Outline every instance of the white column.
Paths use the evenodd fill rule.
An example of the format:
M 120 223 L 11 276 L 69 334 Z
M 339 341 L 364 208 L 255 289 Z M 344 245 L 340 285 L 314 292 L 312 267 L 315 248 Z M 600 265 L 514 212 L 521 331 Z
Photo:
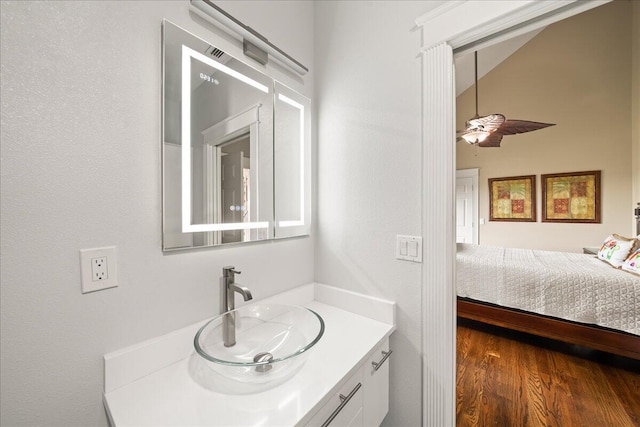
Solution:
M 456 323 L 455 298 L 455 92 L 452 48 L 443 42 L 422 52 L 423 76 L 423 130 L 422 134 L 423 182 L 422 230 L 423 234 L 422 303 L 423 322 L 422 326 L 423 366 L 423 426 L 454 426 L 456 418 L 455 377 L 455 327 Z

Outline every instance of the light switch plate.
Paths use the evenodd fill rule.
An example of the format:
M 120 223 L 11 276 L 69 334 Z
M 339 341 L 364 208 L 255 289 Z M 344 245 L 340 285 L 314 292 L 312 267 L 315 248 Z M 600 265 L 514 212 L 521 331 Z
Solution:
M 415 236 L 397 235 L 396 248 L 396 259 L 404 260 L 421 263 L 422 261 L 422 237 Z
M 88 249 L 84 249 L 80 250 L 81 277 L 81 288 L 83 294 L 109 288 L 118 287 L 116 251 L 116 247 L 108 247 Z

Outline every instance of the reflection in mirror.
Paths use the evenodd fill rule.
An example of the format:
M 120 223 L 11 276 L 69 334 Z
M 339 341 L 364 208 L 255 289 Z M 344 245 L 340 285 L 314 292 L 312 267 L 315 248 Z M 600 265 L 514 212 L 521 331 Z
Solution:
M 165 20 L 163 24 L 163 250 L 168 251 L 304 235 L 310 233 L 310 169 L 310 100 L 212 45 Z
M 219 62 L 227 54 L 217 53 L 211 58 L 182 45 L 182 92 L 181 103 L 182 123 L 190 123 L 192 126 L 182 126 L 180 139 L 191 143 L 182 145 L 182 232 L 207 231 L 224 232 L 219 236 L 214 236 L 214 242 L 227 243 L 250 240 L 247 232 L 239 232 L 268 227 L 268 221 L 259 221 L 257 209 L 249 210 L 250 205 L 257 207 L 258 201 L 254 194 L 254 203 L 250 203 L 248 188 L 257 186 L 256 172 L 251 178 L 251 171 L 258 171 L 256 156 L 250 157 L 250 151 L 257 153 L 257 143 L 271 138 L 270 87 L 272 83 L 268 78 L 238 62 L 234 64 L 229 59 L 225 65 Z M 199 153 L 192 160 L 189 152 Z

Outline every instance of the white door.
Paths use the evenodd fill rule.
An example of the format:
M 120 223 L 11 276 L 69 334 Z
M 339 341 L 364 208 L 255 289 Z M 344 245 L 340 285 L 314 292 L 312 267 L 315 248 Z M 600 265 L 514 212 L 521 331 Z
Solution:
M 477 213 L 478 187 L 477 183 L 478 169 L 456 170 L 456 243 L 478 243 L 478 222 Z

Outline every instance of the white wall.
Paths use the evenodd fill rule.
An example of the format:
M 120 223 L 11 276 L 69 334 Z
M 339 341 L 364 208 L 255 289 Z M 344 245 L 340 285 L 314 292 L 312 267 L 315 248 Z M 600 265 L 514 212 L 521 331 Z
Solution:
M 365 1 L 339 2 L 320 2 L 315 4 L 316 72 L 316 101 L 318 117 L 318 235 L 316 249 L 316 281 L 397 301 L 397 331 L 391 336 L 391 406 L 384 425 L 420 426 L 421 408 L 421 315 L 420 296 L 421 264 L 395 260 L 395 238 L 397 234 L 421 235 L 421 145 L 420 62 L 419 58 L 420 32 L 412 30 L 416 18 L 435 6 L 436 2 Z
M 313 238 L 303 238 L 232 248 L 219 248 L 164 256 L 161 251 L 160 89 L 161 19 L 166 18 L 206 39 L 214 31 L 189 14 L 187 1 L 47 2 L 1 1 L 1 9 L 1 241 L 1 390 L 0 425 L 86 426 L 107 424 L 102 403 L 102 354 L 172 331 L 218 313 L 218 278 L 224 265 L 233 264 L 243 271 L 240 281 L 251 288 L 257 300 L 314 279 Z M 313 70 L 313 5 L 309 2 L 218 2 L 222 8 L 269 37 L 274 43 Z M 117 245 L 120 287 L 84 295 L 80 291 L 79 249 Z M 313 71 L 304 79 L 290 84 L 309 97 L 313 91 Z M 227 49 L 237 54 L 242 50 L 229 39 Z

